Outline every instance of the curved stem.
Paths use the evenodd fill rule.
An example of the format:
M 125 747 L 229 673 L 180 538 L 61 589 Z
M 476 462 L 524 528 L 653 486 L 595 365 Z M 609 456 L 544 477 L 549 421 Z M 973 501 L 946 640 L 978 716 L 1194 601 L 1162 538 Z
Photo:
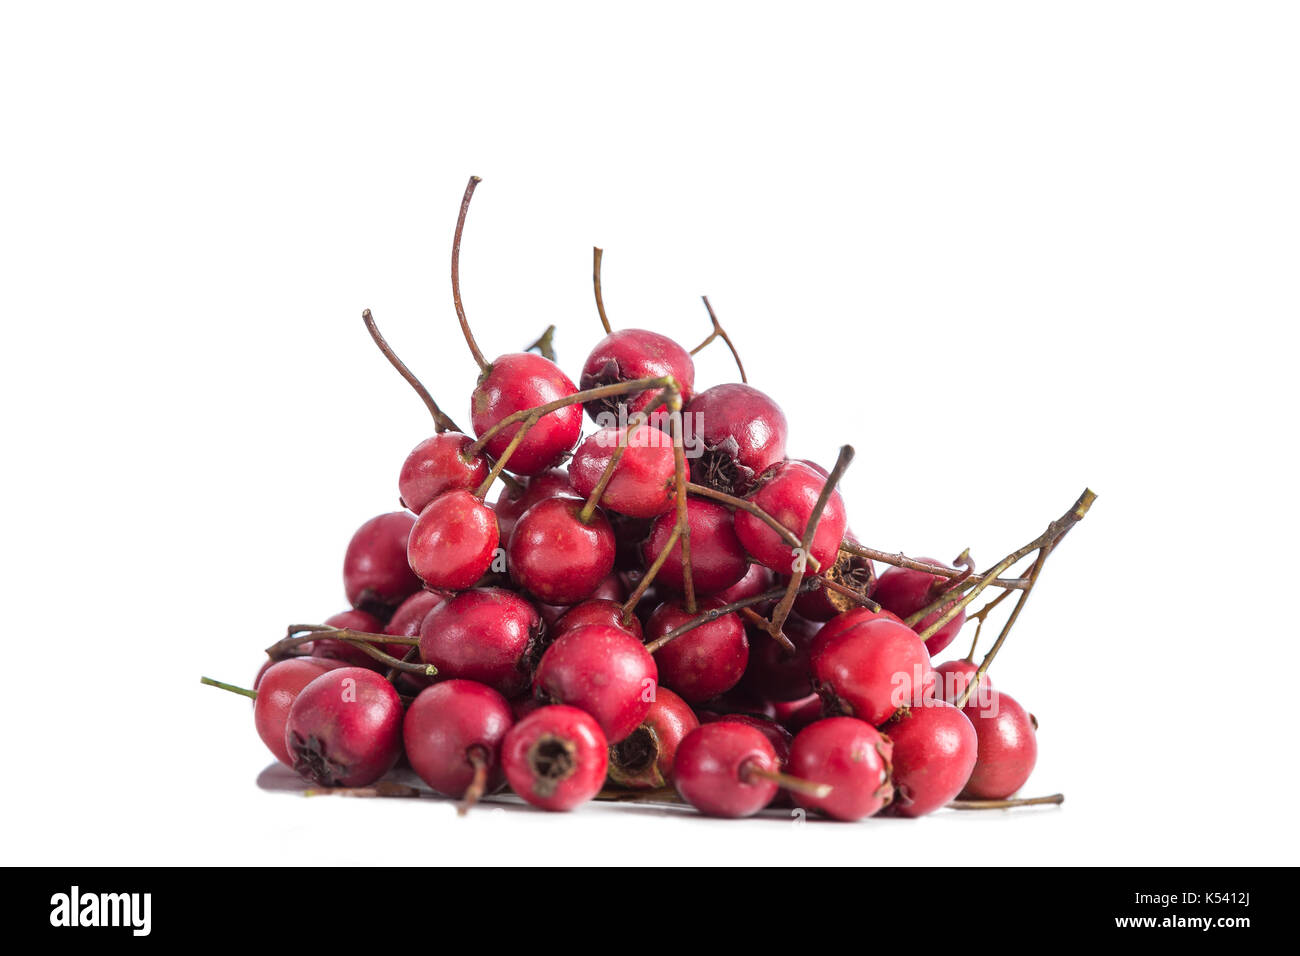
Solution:
M 541 417 L 534 409 L 534 413 L 528 416 L 516 432 L 484 480 L 474 492 L 474 496 L 480 499 L 484 498 L 497 478 L 503 473 L 503 469 L 528 433 Z
M 370 309 L 364 309 L 362 315 L 363 320 L 372 339 L 383 355 L 416 392 L 430 412 L 434 422 L 436 432 L 441 433 L 449 431 L 460 432 L 459 428 L 440 408 L 425 387 L 396 354 L 378 328 Z
M 671 400 L 672 437 L 675 467 L 677 526 L 680 530 L 681 558 L 684 592 L 684 606 L 687 613 L 694 614 L 697 608 L 691 563 L 690 530 L 688 515 L 685 460 L 684 455 L 684 438 L 680 396 L 675 395 Z
M 645 645 L 648 652 L 653 654 L 665 645 L 686 633 L 732 612 L 781 597 L 786 592 L 786 586 L 782 586 L 737 601 L 708 610 L 664 635 Z M 811 584 L 803 584 L 800 588 L 806 590 L 811 588 Z
M 747 377 L 742 361 L 734 344 L 719 322 L 707 296 L 701 296 L 703 302 L 709 314 L 713 329 L 709 336 L 699 345 L 690 351 L 690 355 L 695 355 L 717 338 L 721 338 L 729 349 L 738 368 L 742 383 L 747 383 Z
M 760 779 L 772 782 L 784 789 L 822 800 L 833 792 L 833 786 L 822 783 L 817 783 L 759 766 L 752 759 L 742 765 L 740 773 L 742 782 L 749 783 L 754 779 Z
M 840 450 L 837 460 L 819 494 L 818 498 L 805 526 L 800 546 L 800 558 L 794 563 L 793 572 L 784 595 L 771 616 L 770 632 L 774 634 L 780 631 L 791 609 L 804 577 L 806 562 L 819 522 L 831 495 L 854 456 L 853 446 L 843 445 Z
M 604 307 L 601 280 L 601 267 L 604 250 L 599 247 L 593 247 L 593 286 L 599 318 L 607 335 L 613 332 Z
M 951 809 L 962 810 L 980 810 L 1003 809 L 1028 806 L 1047 805 L 1061 805 L 1064 801 L 1064 795 L 1060 793 L 1050 795 L 1028 798 L 1017 798 L 997 800 L 956 800 L 949 802 L 946 806 Z
M 463 797 L 457 811 L 459 816 L 465 816 L 474 805 L 482 798 L 486 791 L 489 767 L 487 757 L 482 747 L 477 745 L 470 748 L 467 757 L 474 769 L 472 780 Z
M 436 676 L 437 668 L 430 664 L 407 663 L 388 654 L 375 645 L 384 644 L 412 646 L 419 644 L 419 639 L 364 632 L 346 628 L 336 628 L 320 625 L 298 625 L 291 627 L 291 634 L 265 650 L 271 659 L 278 660 L 287 652 L 300 645 L 322 636 L 341 640 L 358 647 L 369 656 L 380 662 L 404 672 L 428 676 Z
M 535 414 L 540 418 L 561 408 L 593 400 L 651 388 L 679 388 L 673 376 L 659 376 L 626 381 L 581 391 L 539 406 L 519 410 L 503 418 L 480 435 L 474 443 L 466 449 L 465 455 L 478 454 L 490 440 L 510 425 L 523 421 Z
M 1009 590 L 1003 590 L 998 596 L 986 604 L 977 612 L 969 617 L 976 621 L 976 628 L 968 654 L 965 659 L 968 663 L 973 662 L 975 653 L 983 626 L 990 612 L 994 609 L 1013 592 Z
M 475 189 L 481 179 L 471 175 L 462 200 L 454 233 L 451 262 L 451 280 L 454 305 L 463 335 L 474 359 L 480 370 L 486 372 L 489 366 L 478 345 L 469 326 L 463 305 L 460 288 L 459 269 L 460 250 L 464 226 L 471 199 Z
M 257 691 L 222 682 L 203 676 L 201 679 L 201 684 L 215 687 L 256 700 L 258 696 Z
M 736 510 L 742 510 L 761 520 L 773 530 L 791 547 L 800 547 L 801 541 L 795 533 L 753 502 L 700 484 L 688 482 L 686 488 L 691 494 L 716 501 Z M 809 557 L 815 571 L 820 569 L 819 562 Z
M 643 576 L 632 593 L 623 605 L 621 618 L 625 624 L 630 622 L 637 606 L 663 566 L 680 536 L 680 527 L 675 524 L 673 529 L 663 547 Z
M 614 471 L 628 448 L 627 439 L 634 430 L 649 421 L 649 414 L 643 410 L 630 417 L 627 427 L 619 430 L 619 441 L 613 452 L 599 479 L 578 515 L 579 520 L 585 524 L 589 521 L 600 501 L 607 486 L 612 479 Z M 646 408 L 656 408 L 671 401 L 672 397 L 678 395 L 677 388 L 665 388 Z
M 908 557 L 900 552 L 896 553 L 886 552 L 860 545 L 847 539 L 840 544 L 840 549 L 855 555 L 899 567 L 928 572 L 942 577 L 957 578 L 966 575 L 965 569 L 956 569 L 921 561 Z M 1002 588 L 1023 589 L 1027 583 L 1024 579 L 999 579 L 992 582 L 994 586 Z

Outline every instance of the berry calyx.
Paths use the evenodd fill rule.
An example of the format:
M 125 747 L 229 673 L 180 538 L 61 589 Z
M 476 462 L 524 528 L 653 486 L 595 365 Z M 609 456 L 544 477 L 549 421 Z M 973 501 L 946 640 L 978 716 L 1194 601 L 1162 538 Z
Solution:
M 691 461 L 691 477 L 694 482 L 729 494 L 744 496 L 751 490 L 758 475 L 784 458 L 788 426 L 781 407 L 763 392 L 746 384 L 731 383 L 715 386 L 700 393 L 687 403 L 684 413 L 703 452 Z
M 401 752 L 402 705 L 399 696 L 391 684 L 373 671 L 354 667 L 342 667 L 325 672 L 306 685 L 292 703 L 285 724 L 285 745 L 293 769 L 302 776 L 323 786 L 360 787 L 375 782 L 392 768 Z
M 621 741 L 609 747 L 608 778 L 617 785 L 633 789 L 657 789 L 667 785 L 671 779 L 676 752 L 682 739 L 699 725 L 699 720 L 688 704 L 680 696 L 660 685 L 646 715 L 636 729 Z
M 671 377 L 676 383 L 683 403 L 689 402 L 694 391 L 694 363 L 689 352 L 675 341 L 658 333 L 637 329 L 621 329 L 610 333 L 595 346 L 584 363 L 579 383 L 583 391 L 645 378 Z M 585 406 L 588 415 L 598 424 L 605 426 L 626 420 L 636 413 L 654 414 L 664 410 L 662 403 L 651 407 L 659 393 L 659 389 L 648 389 L 629 395 L 619 395 L 588 401 Z
M 607 742 L 598 724 L 592 716 L 575 707 L 557 705 L 538 708 L 517 722 L 507 733 L 502 745 L 501 762 L 511 789 L 527 802 L 542 809 L 554 811 L 567 811 L 589 800 L 599 792 L 605 779 L 608 762 Z

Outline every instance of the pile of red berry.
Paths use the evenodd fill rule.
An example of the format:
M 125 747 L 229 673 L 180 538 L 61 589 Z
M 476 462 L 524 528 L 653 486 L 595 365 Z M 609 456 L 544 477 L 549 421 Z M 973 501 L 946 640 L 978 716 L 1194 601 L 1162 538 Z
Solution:
M 1060 799 L 1011 800 L 1036 764 L 1036 720 L 985 675 L 1053 548 L 1091 506 L 1090 491 L 1035 539 L 981 573 L 964 552 L 952 565 L 870 549 L 853 536 L 837 485 L 854 452 L 845 445 L 831 469 L 786 457 L 787 421 L 777 402 L 743 380 L 697 391 L 692 355 L 717 338 L 736 349 L 710 308 L 713 332 L 693 351 L 654 331 L 611 330 L 600 293 L 600 249 L 595 258 L 595 302 L 608 335 L 590 352 L 576 385 L 552 360 L 549 331 L 532 349 L 486 361 L 470 331 L 461 300 L 457 261 L 474 178 L 465 192 L 453 240 L 451 289 L 462 331 L 481 373 L 470 401 L 473 435 L 461 432 L 385 342 L 368 310 L 363 316 L 374 342 L 429 406 L 436 433 L 412 449 L 397 477 L 403 510 L 364 523 L 347 546 L 342 573 L 350 609 L 316 625 L 295 625 L 272 647 L 251 691 L 203 680 L 254 697 L 256 730 L 276 758 L 321 788 L 383 794 L 403 789 L 380 781 L 402 760 L 434 791 L 469 804 L 505 786 L 538 808 L 567 811 L 592 798 L 680 799 L 706 814 L 742 818 L 783 800 L 843 821 L 884 813 L 915 817 L 943 807 L 1003 806 Z M 931 660 L 957 637 L 972 602 L 987 590 L 997 595 L 970 614 L 978 623 L 969 655 L 934 667 Z M 973 662 L 980 632 L 991 610 L 1014 595 L 1007 622 L 979 666 Z M 584 411 L 597 429 L 582 441 Z

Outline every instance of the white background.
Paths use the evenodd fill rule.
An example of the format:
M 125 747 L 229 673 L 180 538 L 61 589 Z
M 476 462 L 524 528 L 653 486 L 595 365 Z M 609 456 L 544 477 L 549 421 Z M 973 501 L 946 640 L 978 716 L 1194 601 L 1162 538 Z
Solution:
M 1294 863 L 1296 563 L 1294 379 L 1300 240 L 1297 12 L 1284 3 L 526 5 L 228 4 L 7 4 L 0 16 L 0 297 L 3 307 L 0 578 L 5 608 L 3 859 L 17 863 L 613 862 L 866 863 Z M 730 822 L 603 806 L 564 816 L 514 809 L 457 820 L 447 804 L 306 799 L 260 791 L 254 781 L 268 762 L 244 701 L 198 685 L 200 672 L 246 684 L 284 624 L 342 610 L 341 553 L 356 524 L 395 505 L 397 466 L 430 426 L 422 406 L 368 343 L 358 315 L 371 306 L 392 342 L 462 423 L 476 371 L 455 329 L 446 268 L 455 211 L 468 173 L 484 176 L 467 228 L 463 273 L 467 310 L 489 355 L 518 349 L 556 322 L 561 362 L 574 374 L 599 334 L 589 283 L 591 244 L 605 246 L 606 300 L 615 325 L 653 327 L 693 345 L 709 328 L 697 295 L 707 292 L 742 349 L 753 383 L 779 397 L 792 423 L 791 453 L 830 463 L 845 440 L 859 449 L 844 486 L 854 529 L 872 546 L 950 558 L 968 545 L 983 565 L 1030 539 L 1090 484 L 1101 497 L 1053 559 L 992 674 L 1041 720 L 1041 761 L 1026 793 L 1066 792 L 1063 809 L 795 827 L 780 819 Z M 733 376 L 727 353 L 713 347 L 698 362 L 701 386 Z

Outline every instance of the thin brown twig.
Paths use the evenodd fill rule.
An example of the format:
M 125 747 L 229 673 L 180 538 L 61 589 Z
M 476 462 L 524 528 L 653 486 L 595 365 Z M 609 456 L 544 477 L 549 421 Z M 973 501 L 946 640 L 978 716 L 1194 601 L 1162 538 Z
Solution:
M 469 205 L 476 187 L 481 180 L 479 176 L 471 176 L 464 193 L 458 216 L 454 234 L 451 261 L 451 278 L 454 306 L 465 340 L 478 367 L 485 372 L 489 369 L 489 365 L 479 347 L 468 323 L 462 300 L 459 275 L 459 261 L 462 236 Z
M 688 510 L 684 450 L 684 434 L 680 395 L 674 395 L 670 402 L 675 470 L 677 526 L 680 530 L 681 559 L 684 595 L 684 607 L 687 613 L 695 614 L 697 610 L 696 598 L 691 563 L 690 531 Z
M 433 419 L 436 432 L 441 433 L 449 431 L 460 432 L 460 428 L 440 408 L 427 389 L 394 351 L 380 331 L 373 317 L 371 310 L 367 308 L 362 313 L 363 320 L 372 339 L 383 355 L 413 389 L 428 409 Z
M 542 335 L 535 341 L 524 349 L 525 353 L 536 350 L 545 358 L 552 362 L 556 361 L 556 353 L 554 349 L 554 337 L 557 327 L 553 324 L 548 326 Z
M 713 329 L 709 336 L 699 345 L 690 351 L 690 355 L 695 355 L 717 338 L 721 338 L 729 349 L 738 368 L 742 383 L 747 383 L 747 378 L 745 370 L 737 349 L 725 330 L 721 325 L 707 296 L 702 296 L 703 302 L 709 314 Z
M 945 805 L 949 808 L 959 810 L 979 810 L 1006 809 L 1020 807 L 1044 805 L 1061 805 L 1064 801 L 1064 795 L 1060 793 L 1045 796 L 1028 798 L 1017 798 L 997 800 L 954 800 Z
M 607 317 L 603 300 L 601 278 L 601 268 L 604 250 L 599 247 L 593 247 L 593 288 L 599 317 L 606 334 L 612 333 L 611 325 Z

